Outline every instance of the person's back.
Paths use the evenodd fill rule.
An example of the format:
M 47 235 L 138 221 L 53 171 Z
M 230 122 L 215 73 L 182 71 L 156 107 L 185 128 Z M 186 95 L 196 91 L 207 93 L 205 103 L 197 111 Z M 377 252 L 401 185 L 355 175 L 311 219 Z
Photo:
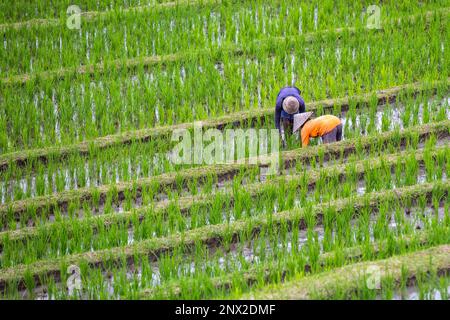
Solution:
M 342 128 L 341 123 L 341 120 L 337 117 L 333 115 L 324 115 L 317 118 L 307 121 L 303 126 L 301 132 L 301 138 L 303 147 L 309 145 L 309 138 L 312 137 L 319 137 L 319 136 L 324 138 L 324 142 L 327 144 L 326 135 L 336 129 Z M 335 141 L 340 141 L 342 134 L 342 129 L 341 129 L 340 134 L 336 137 Z

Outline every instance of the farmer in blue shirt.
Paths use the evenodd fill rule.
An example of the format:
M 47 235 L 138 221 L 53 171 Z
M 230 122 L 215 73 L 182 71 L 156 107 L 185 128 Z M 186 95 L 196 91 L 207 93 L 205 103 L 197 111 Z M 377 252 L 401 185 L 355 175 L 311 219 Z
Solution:
M 301 92 L 297 87 L 284 87 L 279 92 L 276 100 L 275 115 L 275 124 L 276 128 L 280 131 L 283 147 L 284 149 L 286 146 L 285 130 L 288 130 L 288 132 L 292 132 L 293 122 L 295 114 L 305 112 L 305 104 L 303 98 L 300 96 Z

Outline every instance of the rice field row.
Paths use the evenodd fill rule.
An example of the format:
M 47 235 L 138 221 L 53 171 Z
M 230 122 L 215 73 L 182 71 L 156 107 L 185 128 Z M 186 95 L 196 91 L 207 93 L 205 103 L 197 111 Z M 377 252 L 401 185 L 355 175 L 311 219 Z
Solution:
M 67 23 L 69 1 L 18 1 L 0 4 L 0 32 L 4 37 L 0 49 L 0 299 L 424 299 L 449 299 L 450 229 L 449 197 L 450 139 L 448 20 L 449 7 L 446 1 L 411 3 L 407 1 L 362 2 L 336 1 L 138 0 L 82 0 L 75 4 L 81 7 L 80 28 L 71 29 Z M 279 89 L 287 85 L 299 87 L 307 108 L 316 117 L 328 114 L 338 116 L 343 126 L 343 140 L 325 144 L 317 138 L 304 148 L 297 134 L 288 136 L 286 149 L 280 150 L 279 134 L 266 134 L 275 127 L 274 104 Z M 191 149 L 180 162 L 180 137 Z M 227 135 L 231 131 L 245 133 L 241 141 Z
M 306 299 L 310 298 L 321 299 L 325 298 L 332 299 L 343 299 L 347 298 L 360 299 L 377 298 L 377 291 L 366 289 L 362 289 L 366 281 L 371 275 L 367 273 L 367 268 L 372 267 L 380 271 L 380 290 L 384 299 L 394 299 L 393 290 L 397 284 L 403 290 L 416 283 L 425 287 L 426 281 L 436 281 L 436 277 L 444 275 L 448 277 L 450 270 L 450 248 L 447 244 L 438 247 L 374 262 L 366 262 L 345 267 L 284 285 L 276 289 L 272 288 L 257 293 L 252 297 L 268 299 Z M 443 301 L 448 299 L 449 285 L 448 278 L 444 278 L 442 284 L 437 280 Z
M 196 165 L 178 165 L 172 161 L 169 155 L 175 143 L 165 136 L 156 136 L 149 142 L 131 142 L 131 144 L 119 145 L 96 153 L 91 147 L 88 155 L 74 154 L 61 161 L 58 154 L 43 162 L 44 153 L 36 161 L 31 157 L 26 158 L 28 162 L 21 168 L 10 162 L 8 169 L 0 173 L 0 198 L 2 203 L 74 189 L 94 187 L 122 181 L 133 181 L 189 168 Z M 426 97 L 416 98 L 413 104 L 407 99 L 400 98 L 392 105 L 375 106 L 372 98 L 368 106 L 360 105 L 354 105 L 346 106 L 329 104 L 324 107 L 320 105 L 316 108 L 311 107 L 310 110 L 315 110 L 318 116 L 331 110 L 340 112 L 340 116 L 345 124 L 344 139 L 395 130 L 399 130 L 436 121 L 440 122 L 448 118 L 448 99 L 438 100 L 435 96 L 432 101 L 419 102 Z M 273 118 L 266 114 L 259 119 L 264 125 L 273 125 Z M 249 129 L 254 125 L 253 121 L 248 121 L 241 126 L 242 131 Z M 394 125 L 389 119 L 393 117 L 398 120 L 398 125 Z M 291 147 L 295 146 L 296 141 L 288 141 Z M 270 140 L 268 139 L 266 147 L 270 150 Z M 385 99 L 382 94 L 378 101 Z M 394 95 L 386 99 L 394 99 Z M 201 128 L 209 128 L 207 124 Z M 221 129 L 226 130 L 229 125 Z M 23 157 L 20 161 L 26 161 Z M 115 159 L 121 159 L 120 163 Z
M 186 60 L 196 56 L 201 56 L 208 57 L 211 50 L 223 52 L 225 50 L 229 54 L 237 56 L 243 54 L 254 55 L 254 50 L 248 50 L 237 42 L 237 37 L 234 42 L 227 43 L 223 46 L 219 37 L 218 41 L 220 46 L 210 49 L 192 50 L 162 55 L 154 54 L 142 57 L 111 60 L 106 63 L 103 61 L 95 64 L 90 63 L 77 67 L 62 67 L 49 71 L 30 72 L 11 76 L 1 79 L 1 82 L 6 84 L 25 83 L 32 80 L 42 80 L 67 77 L 73 78 L 80 74 L 88 74 L 92 76 L 99 73 L 114 71 L 114 69 L 133 69 L 137 67 L 142 67 L 147 68 L 153 65 L 163 64 Z M 449 8 L 442 8 L 437 10 L 421 12 L 391 20 L 383 21 L 383 25 L 388 25 L 399 28 L 405 23 L 413 24 L 420 19 L 424 19 L 426 25 L 436 15 L 440 15 L 444 18 L 449 14 Z M 303 33 L 301 29 L 299 34 L 303 34 L 300 39 L 306 43 L 317 41 L 324 34 L 330 34 L 338 37 L 342 34 L 354 35 L 355 33 L 367 31 L 366 27 L 348 27 L 327 29 Z M 278 42 L 283 44 L 283 39 L 298 40 L 298 35 L 283 37 L 269 37 L 268 39 L 256 40 L 252 37 L 250 42 L 259 46 L 263 43 Z M 215 52 L 210 58 L 217 59 L 220 57 L 220 52 Z M 62 49 L 62 40 L 60 40 L 60 52 Z M 217 60 L 217 66 L 220 67 L 221 62 Z
M 84 216 L 82 220 L 72 214 L 69 219 L 63 220 L 57 216 L 54 223 L 10 231 L 0 233 L 0 250 L 1 254 L 0 265 L 9 265 L 22 258 L 7 258 L 17 255 L 30 259 L 33 255 L 28 251 L 37 248 L 45 248 L 41 255 L 58 255 L 63 252 L 68 253 L 81 252 L 85 250 L 99 250 L 114 245 L 127 244 L 145 239 L 151 236 L 167 236 L 174 232 L 182 232 L 209 225 L 226 222 L 231 222 L 243 218 L 249 218 L 265 212 L 276 213 L 287 209 L 325 202 L 349 196 L 353 193 L 360 195 L 389 188 L 400 188 L 407 185 L 446 180 L 446 163 L 445 159 L 448 154 L 448 147 L 415 154 L 410 152 L 392 156 L 386 159 L 376 159 L 372 162 L 356 162 L 349 166 L 330 166 L 323 170 L 313 170 L 306 177 L 289 176 L 262 184 L 257 183 L 238 187 L 234 181 L 233 187 L 209 196 L 189 196 L 176 199 L 170 203 L 156 203 L 155 208 L 151 206 L 134 211 L 98 216 Z M 402 177 L 401 173 L 407 171 L 411 176 L 407 179 Z M 117 234 L 129 235 L 125 238 L 117 238 Z M 52 251 L 48 246 L 48 242 L 56 246 Z M 21 241 L 25 241 L 25 246 L 20 249 Z M 287 199 L 283 199 L 283 193 L 287 193 Z M 325 193 L 320 191 L 324 188 L 329 190 Z
M 71 30 L 60 25 L 48 27 L 44 29 L 31 26 L 23 29 L 7 29 L 3 31 L 4 37 L 0 68 L 1 72 L 8 75 L 13 75 L 66 67 L 75 64 L 97 63 L 106 60 L 161 55 L 183 51 L 193 47 L 206 48 L 220 48 L 228 43 L 244 45 L 250 40 L 265 38 L 275 35 L 287 36 L 321 30 L 341 28 L 349 25 L 356 28 L 366 25 L 363 15 L 358 14 L 364 8 L 360 3 L 356 3 L 347 10 L 340 10 L 322 20 L 322 16 L 333 10 L 333 1 L 320 5 L 303 2 L 300 6 L 294 0 L 279 0 L 275 1 L 244 1 L 198 6 L 169 7 L 163 10 L 154 10 L 119 12 L 115 15 L 110 15 L 94 21 L 83 21 L 83 29 Z M 391 10 L 387 5 L 385 11 L 390 13 L 389 19 L 396 21 L 400 18 L 399 11 Z M 18 56 L 21 46 L 29 47 L 28 56 Z M 298 6 L 297 11 L 287 9 L 294 4 Z M 417 8 L 418 13 L 427 12 L 425 8 Z M 430 8 L 436 11 L 434 3 Z M 54 54 L 55 49 L 60 52 Z
M 215 246 L 219 243 L 221 247 L 225 246 L 222 242 L 240 243 L 245 239 L 251 238 L 257 232 L 268 232 L 273 234 L 275 226 L 279 225 L 285 228 L 292 223 L 301 226 L 315 224 L 316 218 L 326 215 L 324 211 L 330 214 L 335 213 L 344 220 L 353 217 L 360 209 L 365 208 L 369 213 L 380 203 L 394 203 L 398 205 L 403 200 L 410 204 L 419 200 L 425 208 L 429 200 L 438 208 L 440 200 L 448 192 L 448 183 L 427 183 L 398 189 L 394 192 L 390 191 L 374 192 L 358 198 L 345 198 L 329 203 L 296 209 L 275 214 L 270 213 L 252 218 L 246 219 L 240 219 L 230 224 L 209 225 L 179 234 L 175 233 L 167 237 L 149 239 L 120 247 L 66 256 L 61 259 L 42 260 L 32 264 L 19 265 L 9 268 L 3 269 L 3 279 L 0 277 L 0 283 L 4 285 L 7 280 L 20 280 L 28 274 L 33 279 L 40 281 L 36 274 L 59 278 L 61 264 L 84 264 L 85 268 L 97 268 L 105 263 L 111 263 L 130 260 L 140 255 L 146 255 L 151 260 L 158 259 L 159 255 L 169 254 L 170 261 L 177 256 L 171 252 L 186 246 L 200 245 Z M 433 227 L 443 219 L 448 219 L 448 203 L 443 216 L 433 215 L 435 219 L 440 219 L 434 222 Z M 448 237 L 448 233 L 441 233 L 442 238 Z M 347 216 L 340 213 L 347 208 Z M 400 219 L 405 212 L 399 211 Z M 172 266 L 177 268 L 180 264 L 176 263 Z M 344 223 L 347 229 L 352 227 Z M 446 229 L 440 229 L 441 232 Z
M 279 87 L 284 83 L 297 83 L 308 94 L 304 96 L 308 101 L 341 96 L 351 96 L 369 91 L 415 81 L 446 80 L 448 65 L 446 57 L 449 51 L 445 50 L 446 28 L 441 20 L 433 20 L 425 30 L 413 25 L 403 28 L 393 28 L 382 33 L 361 34 L 356 37 L 344 37 L 336 43 L 334 35 L 328 35 L 310 45 L 298 47 L 298 41 L 290 41 L 281 46 L 274 44 L 256 46 L 258 53 L 255 58 L 228 56 L 225 52 L 219 65 L 209 58 L 195 58 L 186 63 L 157 66 L 149 72 L 141 67 L 135 77 L 126 76 L 120 71 L 113 72 L 123 80 L 116 81 L 114 77 L 96 81 L 81 75 L 81 82 L 70 79 L 59 81 L 55 88 L 53 81 L 31 83 L 25 87 L 6 86 L 2 97 L 5 107 L 2 117 L 0 142 L 3 153 L 29 148 L 69 144 L 115 133 L 159 125 L 169 125 L 215 117 L 241 110 L 251 110 L 268 107 L 275 97 L 272 88 Z M 406 43 L 400 42 L 407 34 L 415 34 L 416 40 Z M 436 41 L 432 46 L 428 46 L 430 33 L 435 34 Z M 399 71 L 406 65 L 411 69 L 407 74 Z M 317 75 L 307 81 L 304 76 L 311 74 Z M 422 59 L 428 63 L 416 63 L 417 59 Z M 362 88 L 362 83 L 370 83 L 370 86 Z M 440 57 L 431 61 L 428 56 Z M 156 97 L 155 92 L 166 92 Z M 323 84 L 313 88 L 312 83 Z M 276 51 L 283 50 L 283 56 Z M 423 59 L 416 56 L 423 53 Z M 223 88 L 222 92 L 213 88 Z M 201 85 L 198 79 L 205 80 Z M 299 76 L 300 69 L 304 77 Z M 386 45 L 377 46 L 380 42 Z M 294 52 L 288 53 L 292 47 Z

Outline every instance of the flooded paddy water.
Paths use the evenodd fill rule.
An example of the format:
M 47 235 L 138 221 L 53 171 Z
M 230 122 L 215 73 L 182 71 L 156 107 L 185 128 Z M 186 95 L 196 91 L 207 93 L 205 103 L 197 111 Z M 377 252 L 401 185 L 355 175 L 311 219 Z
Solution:
M 174 172 L 175 168 L 170 159 L 169 154 L 158 153 L 150 157 L 145 155 L 123 157 L 117 162 L 98 163 L 95 159 L 84 162 L 84 166 L 56 168 L 50 176 L 45 170 L 38 175 L 34 172 L 21 179 L 0 180 L 0 199 L 2 204 L 17 200 L 14 195 L 19 194 L 21 198 L 33 198 L 38 196 L 37 189 L 42 196 L 42 190 L 46 190 L 44 194 L 53 194 L 58 192 L 94 187 L 126 181 L 133 181 L 151 176 L 153 172 L 161 173 Z M 404 106 L 389 106 L 389 120 L 386 120 L 386 105 L 380 105 L 377 109 L 375 116 L 359 111 L 353 118 L 347 119 L 347 111 L 342 112 L 341 117 L 344 128 L 343 137 L 345 141 L 345 127 L 350 126 L 350 131 L 366 135 L 367 128 L 374 120 L 375 132 L 398 129 L 404 129 L 404 123 L 409 123 L 414 116 L 410 113 L 408 118 L 404 118 Z M 436 104 L 441 108 L 445 108 L 446 120 L 450 120 L 450 98 L 438 101 L 429 100 L 429 105 Z M 423 104 L 419 104 L 417 117 L 418 124 L 423 124 Z M 444 144 L 448 142 L 449 138 L 439 140 L 437 144 Z M 300 143 L 297 136 L 296 142 Z M 223 183 L 219 181 L 219 187 Z M 321 143 L 319 138 L 317 144 Z
M 335 230 L 326 235 L 324 225 L 320 224 L 310 229 L 300 229 L 294 241 L 292 230 L 279 239 L 274 251 L 274 239 L 258 239 L 243 243 L 233 243 L 226 249 L 219 246 L 210 247 L 207 260 L 195 261 L 191 255 L 185 256 L 177 269 L 177 278 L 189 277 L 202 272 L 216 272 L 218 276 L 224 273 L 249 270 L 259 265 L 263 266 L 265 262 L 291 255 L 294 251 L 299 252 L 310 246 L 319 246 L 320 254 L 327 253 L 324 249 L 324 238 L 328 236 L 327 241 L 336 237 L 340 237 Z M 398 220 L 395 212 L 388 214 L 388 228 L 395 231 L 399 227 L 398 232 L 402 232 L 409 225 L 413 232 L 419 234 L 423 228 L 417 228 L 418 224 L 424 226 L 434 219 L 441 221 L 448 213 L 441 206 L 437 210 L 427 207 L 423 210 L 413 206 Z M 144 288 L 147 289 L 163 285 L 167 280 L 167 275 L 163 277 L 159 271 L 160 261 L 150 262 L 150 273 L 146 272 L 146 277 L 150 275 L 151 279 L 146 279 Z M 115 282 L 113 274 L 109 272 L 102 272 L 104 285 L 111 298 L 119 298 L 114 288 Z M 140 282 L 144 276 L 139 266 L 132 265 L 127 268 L 126 276 L 130 283 Z M 374 229 L 380 216 L 376 213 L 371 213 L 369 221 L 369 230 L 370 244 L 382 240 L 374 237 Z M 360 221 L 357 217 L 350 220 L 351 239 L 358 244 Z M 50 299 L 45 288 L 39 286 L 35 291 L 35 299 Z M 417 288 L 412 286 L 407 289 L 408 295 L 402 298 L 417 299 Z M 439 299 L 440 294 L 435 292 L 434 297 Z M 27 292 L 23 290 L 22 295 L 27 296 Z M 394 299 L 401 297 L 396 295 Z
M 432 271 L 431 261 L 420 260 L 432 252 L 440 267 L 448 261 L 449 206 L 447 189 L 450 106 L 448 68 L 447 16 L 450 12 L 441 1 L 422 3 L 380 3 L 382 16 L 375 27 L 371 23 L 372 12 L 365 3 L 324 0 L 319 4 L 292 0 L 268 1 L 187 1 L 121 0 L 106 4 L 96 0 L 82 2 L 82 27 L 60 28 L 61 18 L 69 14 L 65 4 L 52 2 L 51 6 L 21 0 L 0 10 L 0 28 L 4 34 L 0 63 L 0 299 L 144 299 L 148 298 L 225 299 L 244 298 L 262 288 L 305 277 L 307 283 L 321 273 L 383 260 L 414 262 Z M 280 141 L 258 129 L 274 129 L 273 105 L 278 89 L 288 85 L 298 87 L 316 117 L 328 113 L 342 118 L 344 142 L 322 148 L 320 139 L 313 139 L 309 149 L 301 151 L 298 135 L 288 137 L 288 147 L 275 175 L 269 169 L 267 151 Z M 257 132 L 257 152 L 265 158 L 253 166 L 253 146 L 232 149 L 244 166 L 212 166 L 203 156 L 209 144 L 228 129 Z M 449 299 L 448 273 L 438 279 L 419 279 L 400 288 L 376 292 L 381 299 Z M 192 152 L 194 121 L 206 121 L 202 127 L 202 163 L 178 162 L 172 129 L 188 127 Z M 229 159 L 230 150 L 215 149 L 214 158 Z M 82 289 L 77 293 L 71 281 L 79 274 Z M 205 138 L 207 126 L 218 129 L 216 137 Z M 221 145 L 230 146 L 230 140 L 223 140 Z M 249 133 L 244 143 L 254 137 Z

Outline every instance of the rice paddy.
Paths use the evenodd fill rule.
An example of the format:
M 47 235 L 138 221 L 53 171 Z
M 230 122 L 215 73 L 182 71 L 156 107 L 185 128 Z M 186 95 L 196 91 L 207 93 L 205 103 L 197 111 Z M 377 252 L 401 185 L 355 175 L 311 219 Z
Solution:
M 450 225 L 448 176 L 450 167 L 450 71 L 448 2 L 385 1 L 378 3 L 343 1 L 232 1 L 78 0 L 80 27 L 73 29 L 67 25 L 69 1 L 17 1 L 0 4 L 0 31 L 4 38 L 0 48 L 0 299 L 265 299 L 450 299 Z M 316 116 L 332 114 L 342 119 L 343 140 L 326 145 L 316 138 L 304 149 L 297 135 L 288 136 L 287 147 L 272 155 L 280 141 L 260 132 L 275 127 L 273 112 L 278 89 L 291 84 L 300 88 L 308 110 Z M 215 141 L 228 131 L 257 132 L 257 160 L 249 144 L 230 161 L 216 162 L 197 161 L 195 150 L 189 162 L 176 162 L 174 133 L 181 130 L 195 149 L 199 124 L 203 140 L 211 131 Z M 379 28 L 368 28 L 368 5 L 380 6 Z M 216 151 L 214 160 L 226 156 Z

